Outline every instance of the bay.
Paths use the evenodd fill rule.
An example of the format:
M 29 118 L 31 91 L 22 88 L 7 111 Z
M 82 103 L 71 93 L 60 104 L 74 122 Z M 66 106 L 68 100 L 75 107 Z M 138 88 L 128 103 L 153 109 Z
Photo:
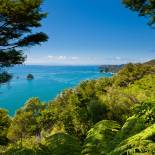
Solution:
M 9 72 L 13 74 L 13 78 L 10 82 L 6 84 L 0 85 L 0 108 L 4 108 L 8 110 L 9 114 L 12 116 L 14 115 L 16 110 L 23 106 L 26 101 L 30 98 L 34 97 L 38 97 L 42 101 L 48 102 L 50 100 L 54 99 L 59 93 L 65 89 L 72 88 L 74 87 L 82 81 L 84 80 L 95 79 L 102 77 L 110 77 L 113 75 L 110 73 L 100 73 L 98 67 L 99 66 L 43 66 L 27 65 L 23 65 L 21 66 L 17 66 L 10 69 Z M 29 73 L 33 74 L 34 78 L 33 80 L 27 80 L 27 78 L 26 78 Z

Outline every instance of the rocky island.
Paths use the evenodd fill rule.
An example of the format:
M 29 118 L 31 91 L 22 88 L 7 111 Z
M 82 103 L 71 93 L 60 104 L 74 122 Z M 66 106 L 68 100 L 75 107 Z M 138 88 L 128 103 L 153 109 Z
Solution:
M 30 80 L 34 79 L 34 76 L 32 74 L 28 74 L 27 77 L 28 80 Z

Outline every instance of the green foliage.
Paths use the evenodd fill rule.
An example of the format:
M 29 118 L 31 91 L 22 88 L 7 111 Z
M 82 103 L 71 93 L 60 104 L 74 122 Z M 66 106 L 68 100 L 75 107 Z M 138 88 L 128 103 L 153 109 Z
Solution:
M 94 124 L 106 117 L 107 111 L 107 106 L 103 104 L 103 103 L 96 99 L 97 100 L 91 100 L 88 106 L 87 107 L 88 116 L 90 121 Z
M 149 18 L 149 25 L 154 26 L 155 22 L 155 13 L 154 11 L 155 7 L 154 3 L 155 5 L 155 0 L 123 0 L 123 3 L 130 9 L 134 11 L 137 11 L 140 16 L 145 16 Z
M 155 123 L 154 125 L 155 119 L 155 102 L 151 101 L 152 102 L 145 102 L 134 107 L 134 115 L 128 119 L 126 123 L 124 124 L 122 128 L 118 133 L 115 138 L 115 147 L 116 147 L 112 152 L 111 154 L 117 155 L 122 154 L 134 154 L 143 153 L 154 154 L 155 152 L 155 142 L 153 137 L 155 136 Z
M 57 134 L 46 137 L 44 141 L 40 143 L 34 145 L 34 144 L 23 143 L 23 147 L 22 148 L 18 146 L 13 145 L 9 148 L 8 149 L 4 154 L 5 155 L 51 155 L 49 154 L 56 155 L 79 155 L 81 151 L 81 146 L 78 140 L 75 138 L 71 136 L 64 133 L 57 133 Z
M 5 83 L 5 82 L 10 80 L 12 77 L 12 75 L 7 73 L 8 72 L 4 72 L 0 73 L 0 83 Z
M 155 67 L 153 66 L 141 64 L 130 64 L 132 63 L 125 65 L 125 67 L 121 70 L 119 71 L 117 76 L 113 78 L 115 78 L 115 84 L 121 87 L 126 87 L 130 84 L 134 83 L 134 81 L 141 79 L 144 75 L 153 74 L 155 74 Z
M 132 99 L 138 102 L 143 102 L 149 100 L 147 101 L 153 100 L 151 101 L 155 100 L 155 75 L 147 75 L 145 76 L 141 79 L 137 81 L 135 81 L 135 83 L 131 85 L 127 88 L 125 89 L 125 93 L 127 93 L 131 95 L 129 96 L 133 96 Z
M 119 88 L 116 88 L 112 87 L 111 89 L 110 87 L 106 94 L 100 96 L 102 102 L 106 105 L 107 109 L 104 120 L 105 119 L 114 120 L 122 124 L 126 121 L 126 118 L 130 116 L 132 109 L 133 104 L 135 104 L 132 99 L 132 96 L 124 91 L 124 89 L 117 87 Z
M 82 152 L 83 155 L 107 155 L 108 153 L 111 149 L 112 145 L 112 141 L 114 137 L 120 128 L 120 126 L 117 122 L 106 120 L 102 120 L 104 121 L 99 122 L 92 128 L 88 131 L 87 136 L 85 140 L 85 141 Z
M 2 154 L 7 155 L 36 155 L 36 152 L 34 150 L 26 148 L 21 148 L 23 149 L 19 148 L 15 148 L 17 147 L 13 148 L 12 148 L 4 153 Z
M 73 90 L 69 90 L 64 92 L 55 100 L 56 101 L 50 103 L 49 108 L 50 111 L 52 115 L 50 116 L 53 117 L 53 122 L 59 126 L 63 126 L 60 128 L 62 128 L 68 133 L 72 135 L 76 136 L 81 139 L 85 138 L 83 137 L 86 133 L 89 128 L 90 124 L 90 123 L 88 120 L 88 113 L 86 108 L 85 105 L 81 105 L 78 97 L 77 94 L 75 94 Z M 55 127 L 54 125 L 53 127 Z
M 122 124 L 126 121 L 126 118 L 132 115 L 132 110 L 134 106 L 141 103 L 142 102 L 155 100 L 155 75 L 151 74 L 150 75 L 146 75 L 142 78 L 139 80 L 134 81 L 134 83 L 129 85 L 128 87 L 116 87 L 114 84 L 111 88 L 107 89 L 107 93 L 100 96 L 100 100 L 107 106 L 107 113 L 106 118 L 111 119 L 117 121 Z
M 46 122 L 50 122 L 50 126 L 47 128 L 51 128 L 53 130 L 59 126 L 59 129 L 64 131 L 79 138 L 83 141 L 85 137 L 87 132 L 91 127 L 93 125 L 99 121 L 105 119 L 112 120 L 116 121 L 121 124 L 125 123 L 126 119 L 132 115 L 132 110 L 134 106 L 146 100 L 150 100 L 150 96 L 153 98 L 155 96 L 154 89 L 155 78 L 153 74 L 154 68 L 147 65 L 146 66 L 137 64 L 135 65 L 129 64 L 113 78 L 102 78 L 97 80 L 85 81 L 83 82 L 73 90 L 67 90 L 65 91 L 53 101 L 49 105 L 46 115 L 47 119 Z M 118 86 L 117 82 L 122 80 L 121 79 L 128 81 L 128 83 L 133 83 L 128 86 L 124 87 Z M 126 79 L 129 77 L 129 73 L 130 75 L 130 79 Z
M 107 94 L 107 92 L 110 86 L 111 87 L 113 83 L 114 82 L 112 78 L 101 78 L 97 80 L 96 79 L 95 88 L 96 96 L 98 96 L 99 98 L 100 95 Z
M 29 47 L 40 44 L 41 43 L 47 41 L 48 37 L 45 33 L 41 32 L 32 33 L 32 30 L 41 26 L 41 20 L 47 16 L 47 14 L 42 12 L 40 8 L 41 3 L 42 5 L 42 0 L 0 0 L 0 69 L 5 67 L 9 67 L 17 64 L 21 64 L 25 61 L 25 57 L 22 50 L 23 47 Z M 6 81 L 7 83 L 7 79 L 5 79 Z
M 19 52 L 14 49 L 7 51 L 3 52 L 5 51 L 0 51 L 0 68 L 7 67 L 9 67 L 16 64 L 22 64 L 24 62 L 25 58 L 24 56 L 23 58 L 23 53 Z
M 154 139 L 155 133 L 155 124 L 154 124 L 150 126 L 144 130 L 139 133 L 134 135 L 123 141 L 109 154 L 112 155 L 120 155 L 127 154 L 131 155 L 136 154 L 143 154 L 154 155 L 155 153 L 155 143 Z
M 155 123 L 155 101 L 151 101 L 149 102 L 145 102 L 136 106 L 134 109 L 134 114 L 138 117 L 144 120 L 145 124 L 146 125 L 148 126 L 154 123 Z
M 136 105 L 133 110 L 133 114 L 135 114 L 131 117 L 129 117 L 123 126 L 121 130 L 117 135 L 116 137 L 117 141 L 117 145 L 118 144 L 122 141 L 140 132 L 153 124 L 154 124 L 155 120 L 155 102 L 151 101 L 152 102 L 145 102 L 141 104 Z
M 1 152 L 11 154 L 49 154 L 61 155 L 68 154 L 80 154 L 82 149 L 82 154 L 93 155 L 97 155 L 104 154 L 108 155 L 141 154 L 154 154 L 154 140 L 155 104 L 155 81 L 154 68 L 153 66 L 138 64 L 128 64 L 116 75 L 112 78 L 103 78 L 95 80 L 82 81 L 78 86 L 73 89 L 66 90 L 64 91 L 52 101 L 47 104 L 41 103 L 39 99 L 35 98 L 31 99 L 19 110 L 13 118 L 11 124 L 7 132 L 7 136 L 12 143 L 5 148 L 2 148 Z M 83 146 L 81 150 L 81 145 Z
M 54 124 L 51 128 L 55 129 L 55 125 L 57 126 L 61 126 L 61 129 L 65 130 L 66 132 L 79 138 L 83 141 L 85 137 L 87 132 L 90 128 L 91 126 L 97 122 L 102 120 L 105 116 L 107 110 L 106 105 L 101 102 L 97 96 L 98 95 L 100 94 L 102 90 L 104 91 L 100 84 L 99 86 L 96 80 L 93 81 L 85 81 L 83 82 L 77 87 L 73 90 L 66 90 L 53 101 L 50 103 L 47 111 L 48 115 L 47 119 Z M 103 83 L 101 79 L 100 82 L 102 82 L 102 86 L 107 85 L 106 82 L 108 79 L 107 80 L 103 79 Z M 100 91 L 96 91 L 97 88 Z
M 155 59 L 153 59 L 151 60 L 144 63 L 144 64 L 149 65 L 155 66 Z
M 9 128 L 11 120 L 10 119 L 6 111 L 1 109 L 0 110 L 0 145 L 4 145 L 8 144 L 9 141 L 7 137 L 8 128 Z
M 41 147 L 43 151 L 43 153 L 48 154 L 48 153 L 52 153 L 54 155 L 61 155 L 65 154 L 68 155 L 79 155 L 81 151 L 81 146 L 78 140 L 75 138 L 71 136 L 64 133 L 57 133 L 57 134 L 50 136 L 47 138 L 46 139 L 44 146 Z
M 44 18 L 45 18 L 47 14 L 42 12 L 41 13 L 40 6 L 42 4 L 42 0 L 32 0 L 34 1 L 28 0 L 14 0 L 16 1 L 8 0 L 0 0 L 0 21 L 1 25 L 0 30 L 0 37 L 1 35 L 0 42 L 0 47 L 2 48 L 2 52 L 4 50 L 13 49 L 18 47 L 31 46 L 47 40 L 47 36 L 43 33 L 42 32 L 34 34 L 32 34 L 32 28 L 40 27 L 41 25 L 40 21 Z
M 155 152 L 155 123 L 154 125 L 155 119 L 155 110 L 154 112 L 155 106 L 155 102 L 145 102 L 147 103 L 142 103 L 142 104 L 135 107 L 134 111 L 134 115 L 128 119 L 121 129 L 119 125 L 115 122 L 114 121 L 104 120 L 98 123 L 88 132 L 83 148 L 82 154 L 93 155 L 105 154 L 108 155 L 122 155 L 127 154 L 131 155 L 136 154 L 148 154 L 153 155 Z
M 21 141 L 21 146 L 22 144 L 22 139 L 28 136 L 36 135 L 36 138 L 40 139 L 41 133 L 41 129 L 43 128 L 43 124 L 44 122 L 42 118 L 43 118 L 43 111 L 45 110 L 46 106 L 45 104 L 40 102 L 38 98 L 33 98 L 26 102 L 26 103 L 24 107 L 17 111 L 16 115 L 13 119 L 11 123 L 11 125 L 8 132 L 8 136 L 10 140 L 16 141 L 20 139 Z
M 124 65 L 102 65 L 99 67 L 101 74 L 102 72 L 109 73 L 107 72 L 116 73 L 121 69 L 122 69 Z

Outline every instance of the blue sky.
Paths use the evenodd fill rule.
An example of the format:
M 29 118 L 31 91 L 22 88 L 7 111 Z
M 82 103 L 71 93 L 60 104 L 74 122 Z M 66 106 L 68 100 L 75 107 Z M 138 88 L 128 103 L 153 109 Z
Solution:
M 147 19 L 142 17 L 138 17 L 137 13 L 131 11 L 126 8 L 122 5 L 121 0 L 44 0 L 44 3 L 41 9 L 48 12 L 48 17 L 42 21 L 42 26 L 38 31 L 43 31 L 47 33 L 50 37 L 49 41 L 45 43 L 41 46 L 37 46 L 29 49 L 26 49 L 26 53 L 28 57 L 26 63 L 29 64 L 56 65 L 78 65 L 111 64 L 117 64 L 131 62 L 142 62 L 151 59 L 155 58 L 155 30 L 151 29 L 147 24 Z

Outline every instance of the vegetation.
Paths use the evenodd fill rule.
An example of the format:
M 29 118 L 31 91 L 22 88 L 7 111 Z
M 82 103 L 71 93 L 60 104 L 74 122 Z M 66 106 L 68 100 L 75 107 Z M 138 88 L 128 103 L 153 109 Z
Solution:
M 5 72 L 0 73 L 0 82 L 1 84 L 7 82 L 5 81 L 9 81 L 12 77 L 12 75 L 7 73 L 8 72 L 3 71 Z
M 126 64 L 121 64 L 123 65 L 103 65 L 99 66 L 99 69 L 102 74 L 102 72 L 109 73 L 107 72 L 115 73 L 119 72 L 125 65 Z M 149 61 L 148 61 L 143 64 L 150 66 L 155 66 L 155 60 L 154 59 Z M 139 65 L 141 64 L 137 64 L 137 68 L 138 66 Z M 131 63 L 130 65 L 132 65 Z
M 106 72 L 116 73 L 122 68 L 123 68 L 124 65 L 101 65 L 99 68 L 100 72 L 102 73 L 103 72 L 108 73 Z
M 0 145 L 7 145 L 9 141 L 7 137 L 8 130 L 11 122 L 11 120 L 8 115 L 6 111 L 2 109 L 0 109 Z
M 90 154 L 90 155 L 105 154 L 105 155 L 109 153 L 109 152 L 112 148 L 112 142 L 113 138 L 119 130 L 120 129 L 120 125 L 116 122 L 107 120 L 103 120 L 103 121 L 98 122 L 95 126 L 88 131 L 87 135 L 82 152 L 83 155 Z
M 145 63 L 146 64 L 154 66 L 153 65 L 155 66 L 155 59 L 154 59 L 152 60 L 151 60 Z
M 116 85 L 118 85 L 122 87 L 125 87 L 129 85 L 130 84 L 134 83 L 135 80 L 139 80 L 140 79 L 144 76 L 150 74 L 155 74 L 155 66 L 148 65 L 146 64 L 147 65 L 143 64 L 130 64 L 132 63 L 125 65 L 125 67 L 121 70 L 119 72 L 117 76 L 115 81 Z
M 18 110 L 13 118 L 10 118 L 5 110 L 0 109 L 0 154 L 5 155 L 65 155 L 143 155 L 155 155 L 155 70 L 154 61 L 143 64 L 127 64 L 116 74 L 111 78 L 103 78 L 95 80 L 82 81 L 78 86 L 73 89 L 66 90 L 53 100 L 47 103 L 43 103 L 37 98 L 29 99 L 22 108 Z M 0 0 L 0 67 L 1 71 L 5 68 L 17 64 L 21 64 L 25 58 L 22 53 L 21 48 L 35 45 L 47 40 L 47 36 L 41 32 L 35 34 L 31 34 L 32 28 L 41 26 L 40 22 L 42 18 L 46 17 L 46 14 L 40 11 L 41 0 Z M 154 6 L 155 0 L 124 0 L 124 4 L 134 11 L 138 11 L 141 16 L 148 16 L 150 20 L 150 25 L 154 26 L 155 21 Z M 0 74 L 0 84 L 6 80 L 10 79 L 6 72 Z
M 153 27 L 154 27 L 155 21 L 155 11 L 154 13 L 155 5 L 155 1 L 153 0 L 123 0 L 123 3 L 130 9 L 134 11 L 139 12 L 137 13 L 141 16 L 144 16 L 148 18 L 149 20 L 148 24 Z
M 6 112 L 2 112 L 1 122 L 8 122 L 6 123 L 1 123 L 0 128 L 4 131 L 1 137 L 1 152 L 5 155 L 32 154 L 45 154 L 62 155 L 66 154 L 79 155 L 103 155 L 146 154 L 153 155 L 155 152 L 155 95 L 155 67 L 144 64 L 128 64 L 115 75 L 111 78 L 100 78 L 102 79 L 84 81 L 74 89 L 66 90 L 60 94 L 57 98 L 47 104 L 43 103 L 37 98 L 33 98 L 27 101 L 23 107 L 17 111 L 15 116 L 10 120 Z
M 25 47 L 29 47 L 40 44 L 42 42 L 47 41 L 48 37 L 45 33 L 41 32 L 32 33 L 32 30 L 41 26 L 41 20 L 47 16 L 47 14 L 41 11 L 40 6 L 42 4 L 42 0 L 0 0 L 0 71 L 5 69 L 6 67 L 10 67 L 17 64 L 21 64 L 25 61 L 25 57 L 22 50 Z M 5 76 L 2 74 L 0 74 L 0 79 L 4 79 L 0 81 L 0 83 L 3 82 L 8 80 L 8 78 L 2 78 Z

